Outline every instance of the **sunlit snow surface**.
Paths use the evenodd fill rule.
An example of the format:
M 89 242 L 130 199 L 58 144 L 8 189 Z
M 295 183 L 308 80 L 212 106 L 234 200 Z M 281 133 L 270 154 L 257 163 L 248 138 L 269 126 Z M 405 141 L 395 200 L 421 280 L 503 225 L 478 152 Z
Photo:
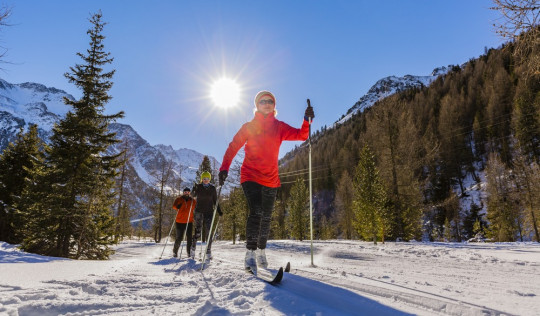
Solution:
M 292 274 L 286 274 L 281 284 L 273 286 L 256 279 L 243 271 L 244 244 L 221 241 L 216 242 L 213 247 L 214 260 L 204 272 L 199 271 L 200 265 L 198 261 L 171 259 L 171 242 L 167 246 L 162 260 L 158 259 L 165 244 L 132 240 L 119 244 L 115 255 L 108 261 L 69 260 L 35 255 L 22 252 L 12 245 L 0 242 L 0 315 L 152 315 L 401 315 L 408 314 L 433 315 L 538 315 L 540 308 L 540 245 L 533 243 L 389 243 L 376 245 L 355 241 L 314 241 L 314 268 L 311 263 L 309 242 L 289 241 L 271 241 L 268 246 L 267 255 L 271 266 L 283 265 L 289 260 L 293 266 Z

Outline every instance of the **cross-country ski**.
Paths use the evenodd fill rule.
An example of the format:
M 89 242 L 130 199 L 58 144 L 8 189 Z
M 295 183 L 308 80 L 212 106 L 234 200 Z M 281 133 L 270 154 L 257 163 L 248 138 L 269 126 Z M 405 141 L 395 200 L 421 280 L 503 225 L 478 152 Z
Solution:
M 281 267 L 278 269 L 274 271 L 271 270 L 266 268 L 258 267 L 255 271 L 248 269 L 245 271 L 247 272 L 258 278 L 271 284 L 276 284 L 280 283 L 283 278 L 284 269 Z

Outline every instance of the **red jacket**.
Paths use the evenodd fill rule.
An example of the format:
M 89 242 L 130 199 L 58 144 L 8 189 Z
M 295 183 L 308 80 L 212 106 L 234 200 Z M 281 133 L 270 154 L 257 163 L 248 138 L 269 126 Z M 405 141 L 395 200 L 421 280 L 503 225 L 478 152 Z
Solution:
M 294 128 L 283 122 L 276 119 L 272 113 L 265 117 L 261 112 L 255 112 L 255 116 L 253 120 L 243 125 L 234 137 L 224 155 L 220 171 L 224 170 L 228 171 L 234 157 L 242 146 L 245 144 L 245 157 L 241 169 L 241 183 L 248 181 L 252 181 L 268 187 L 280 187 L 280 182 L 278 171 L 278 159 L 280 144 L 285 140 L 296 140 L 303 141 L 307 139 L 309 135 L 309 124 L 305 119 L 300 129 Z
M 196 200 L 190 197 L 186 199 L 184 196 L 179 196 L 181 197 L 176 198 L 173 204 L 173 209 L 177 210 L 176 223 L 192 223 L 194 215 L 195 210 Z

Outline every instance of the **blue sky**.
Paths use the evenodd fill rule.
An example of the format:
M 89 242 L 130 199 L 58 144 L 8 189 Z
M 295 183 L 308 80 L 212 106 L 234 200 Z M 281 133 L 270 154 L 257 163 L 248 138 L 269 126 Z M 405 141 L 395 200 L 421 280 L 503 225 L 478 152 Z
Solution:
M 65 90 L 77 97 L 81 93 L 62 76 L 72 66 L 81 62 L 75 52 L 85 52 L 89 42 L 87 34 L 90 14 L 101 10 L 107 25 L 104 31 L 106 49 L 115 59 L 111 67 L 115 68 L 114 86 L 109 93 L 114 97 L 107 107 L 109 113 L 125 110 L 126 117 L 119 122 L 132 125 L 150 144 L 172 145 L 175 149 L 188 148 L 213 156 L 220 161 L 230 141 L 238 129 L 253 116 L 253 98 L 257 91 L 265 89 L 273 91 L 277 98 L 278 119 L 296 127 L 300 126 L 306 104 L 306 98 L 310 98 L 316 114 L 313 130 L 332 125 L 379 79 L 392 75 L 429 75 L 435 67 L 463 63 L 482 54 L 485 47 L 498 47 L 503 43 L 493 30 L 498 14 L 488 8 L 494 4 L 488 0 L 434 0 L 342 1 L 338 0 L 298 1 L 131 1 L 124 0 L 60 1 L 7 1 L 2 2 L 13 10 L 8 26 L 0 31 L 0 44 L 8 50 L 0 77 L 11 83 L 35 82 Z M 211 83 L 224 76 L 236 79 L 242 88 L 240 105 L 232 109 L 216 108 L 209 97 Z M 290 142 L 282 145 L 281 156 L 300 143 Z

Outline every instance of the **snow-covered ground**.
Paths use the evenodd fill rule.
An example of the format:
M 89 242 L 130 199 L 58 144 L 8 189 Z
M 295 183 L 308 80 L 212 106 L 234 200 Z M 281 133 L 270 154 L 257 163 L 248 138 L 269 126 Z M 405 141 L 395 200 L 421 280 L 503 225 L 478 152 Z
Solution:
M 283 265 L 290 260 L 293 272 L 285 275 L 281 284 L 274 286 L 261 281 L 243 271 L 244 245 L 223 241 L 216 242 L 213 247 L 214 259 L 210 266 L 200 273 L 200 262 L 171 258 L 171 243 L 166 247 L 163 259 L 158 260 L 164 244 L 132 240 L 119 244 L 115 255 L 109 261 L 78 261 L 47 257 L 25 253 L 6 243 L 0 243 L 0 315 L 221 315 L 403 315 L 408 314 L 431 315 L 540 315 L 540 245 L 536 243 L 390 243 L 374 245 L 366 242 L 334 240 L 314 242 L 314 268 L 311 263 L 309 242 L 289 241 L 270 241 L 267 254 L 271 266 Z

